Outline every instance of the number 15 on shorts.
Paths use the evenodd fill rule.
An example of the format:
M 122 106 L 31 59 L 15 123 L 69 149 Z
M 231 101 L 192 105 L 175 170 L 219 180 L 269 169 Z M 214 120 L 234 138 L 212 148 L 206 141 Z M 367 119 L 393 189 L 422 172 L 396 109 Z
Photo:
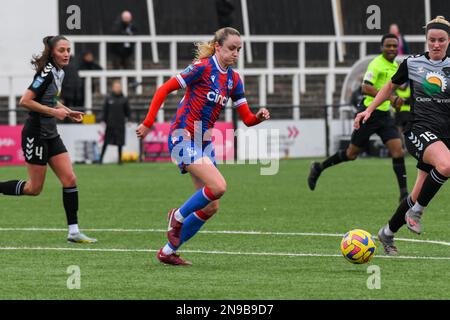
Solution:
M 420 137 L 424 139 L 428 142 L 438 139 L 436 135 L 428 131 L 425 132 L 421 134 L 420 133 Z

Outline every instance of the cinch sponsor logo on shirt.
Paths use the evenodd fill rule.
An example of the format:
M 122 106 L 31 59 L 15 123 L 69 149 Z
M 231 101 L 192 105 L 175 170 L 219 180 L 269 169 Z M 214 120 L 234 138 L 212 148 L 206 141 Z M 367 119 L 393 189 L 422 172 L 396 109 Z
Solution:
M 214 102 L 220 104 L 221 106 L 225 106 L 227 102 L 227 97 L 225 97 L 215 92 L 211 91 L 207 93 L 207 99 L 212 102 Z

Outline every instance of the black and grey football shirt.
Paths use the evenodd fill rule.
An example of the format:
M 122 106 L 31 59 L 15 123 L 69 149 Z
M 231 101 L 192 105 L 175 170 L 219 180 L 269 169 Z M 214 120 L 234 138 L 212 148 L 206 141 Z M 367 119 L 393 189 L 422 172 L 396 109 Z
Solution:
M 397 72 L 392 78 L 393 83 L 399 85 L 409 81 L 411 89 L 411 111 L 413 116 L 412 125 L 429 130 L 436 134 L 441 138 L 450 138 L 450 58 L 448 57 L 438 61 L 431 61 L 428 52 L 420 55 L 409 57 L 402 62 Z
M 64 78 L 64 72 L 62 69 L 58 70 L 50 61 L 43 69 L 42 71 L 35 74 L 32 84 L 30 85 L 28 89 L 34 92 L 36 96 L 33 100 L 43 105 L 54 108 L 57 104 L 57 100 L 60 94 L 63 80 Z M 39 134 L 42 139 L 50 139 L 58 136 L 56 125 L 56 119 L 51 116 L 33 111 L 29 112 L 30 117 L 28 120 L 26 125 L 32 130 Z

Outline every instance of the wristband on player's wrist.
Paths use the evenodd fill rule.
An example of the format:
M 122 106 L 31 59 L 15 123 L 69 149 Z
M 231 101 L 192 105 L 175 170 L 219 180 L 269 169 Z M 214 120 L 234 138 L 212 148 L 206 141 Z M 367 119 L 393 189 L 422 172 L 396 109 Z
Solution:
M 396 108 L 399 97 L 397 96 L 395 96 L 393 104 L 394 108 Z

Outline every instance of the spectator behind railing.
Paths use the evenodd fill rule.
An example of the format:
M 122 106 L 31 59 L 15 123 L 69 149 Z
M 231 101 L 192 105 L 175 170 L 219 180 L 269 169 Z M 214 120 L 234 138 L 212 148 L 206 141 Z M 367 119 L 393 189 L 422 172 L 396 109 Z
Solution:
M 95 62 L 95 59 L 93 53 L 89 51 L 87 51 L 83 53 L 78 69 L 79 70 L 102 70 L 101 66 Z M 85 100 L 85 83 L 84 78 L 81 82 L 80 103 L 79 105 L 84 106 Z M 97 83 L 93 81 L 92 83 L 92 87 L 91 88 L 92 92 L 96 92 L 100 90 L 99 89 Z
M 232 4 L 230 0 L 216 0 L 216 9 L 218 21 L 218 25 L 219 29 L 221 28 L 228 27 L 232 27 L 233 25 L 233 13 L 235 8 L 233 4 Z
M 402 33 L 401 35 L 399 28 L 397 24 L 394 23 L 390 25 L 389 29 L 389 33 L 393 34 L 396 36 L 397 36 L 399 43 L 398 50 L 398 54 L 401 55 L 409 54 L 409 46 L 404 37 Z
M 95 61 L 95 59 L 93 53 L 89 51 L 87 51 L 83 53 L 79 66 L 78 70 L 102 70 L 102 67 L 98 64 Z
M 122 86 L 120 80 L 115 80 L 112 85 L 111 94 L 105 98 L 105 101 L 103 107 L 103 116 L 102 121 L 106 126 L 104 142 L 99 163 L 102 164 L 106 149 L 109 144 L 118 146 L 118 164 L 122 164 L 122 148 L 125 143 L 125 125 L 130 117 L 130 109 L 128 99 L 124 95 L 122 91 Z
M 123 43 L 114 43 L 111 47 L 111 51 L 113 58 L 112 60 L 114 69 L 130 69 L 131 65 L 130 60 L 134 52 L 134 43 L 130 42 L 125 42 Z M 123 11 L 121 14 L 120 19 L 117 20 L 113 26 L 112 33 L 116 35 L 127 35 L 131 36 L 136 34 L 137 30 L 135 26 L 132 22 L 133 18 L 132 14 L 128 11 Z

